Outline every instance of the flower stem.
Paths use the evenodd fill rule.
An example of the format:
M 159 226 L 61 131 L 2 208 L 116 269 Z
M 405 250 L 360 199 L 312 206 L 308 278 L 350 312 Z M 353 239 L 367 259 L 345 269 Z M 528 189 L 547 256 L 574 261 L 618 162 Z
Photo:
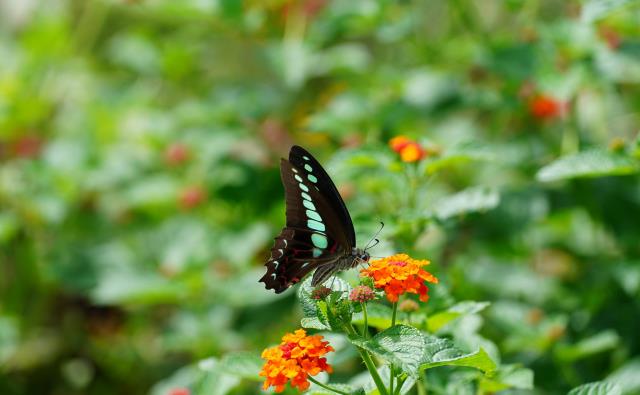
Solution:
M 406 376 L 403 378 L 398 378 L 397 386 L 396 390 L 396 394 L 399 395 L 400 395 L 402 387 L 403 386 L 405 381 L 406 381 Z M 394 395 L 393 393 L 392 395 Z
M 363 333 L 363 337 L 366 339 L 368 336 L 368 317 L 366 305 L 365 303 L 361 303 L 363 314 L 364 322 Z
M 389 392 L 393 395 L 394 393 L 394 379 L 395 371 L 394 367 L 392 363 L 390 363 Z M 391 324 L 392 328 L 396 324 L 397 310 L 398 303 L 394 301 L 392 308 L 392 317 Z
M 398 303 L 396 302 L 394 302 L 392 306 L 392 317 L 391 326 L 395 326 L 396 325 L 397 309 Z
M 308 380 L 321 387 L 332 392 L 343 395 L 349 395 L 349 393 L 339 390 L 328 385 L 322 383 L 316 380 L 312 377 L 308 375 Z
M 364 349 L 360 347 L 356 347 L 372 378 L 380 395 L 389 395 L 385 386 L 369 353 Z M 345 331 L 350 335 L 357 335 L 357 333 L 351 324 L 347 324 L 345 327 Z

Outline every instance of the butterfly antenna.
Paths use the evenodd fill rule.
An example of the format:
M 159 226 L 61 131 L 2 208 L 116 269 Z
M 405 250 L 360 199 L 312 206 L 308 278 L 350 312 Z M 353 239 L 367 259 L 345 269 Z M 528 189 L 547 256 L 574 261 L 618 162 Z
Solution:
M 368 249 L 373 247 L 379 243 L 379 240 L 376 238 L 380 233 L 384 227 L 384 222 L 380 221 L 380 227 L 369 242 L 367 244 L 364 249 L 365 251 Z M 372 241 L 373 243 L 375 240 L 375 244 L 371 245 Z

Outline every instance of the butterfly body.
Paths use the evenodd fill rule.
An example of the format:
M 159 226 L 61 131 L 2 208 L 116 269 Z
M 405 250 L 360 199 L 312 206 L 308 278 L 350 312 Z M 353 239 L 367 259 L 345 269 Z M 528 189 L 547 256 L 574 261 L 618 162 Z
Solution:
M 355 246 L 355 233 L 349 213 L 333 182 L 319 163 L 310 153 L 298 146 L 293 146 L 290 151 L 288 160 L 281 159 L 281 177 L 285 189 L 286 209 L 286 225 L 277 237 L 271 250 L 271 255 L 266 264 L 267 272 L 259 281 L 264 282 L 267 289 L 274 289 L 276 293 L 280 293 L 299 281 L 306 275 L 315 269 L 311 285 L 318 285 L 339 271 L 352 268 L 369 259 L 369 253 Z

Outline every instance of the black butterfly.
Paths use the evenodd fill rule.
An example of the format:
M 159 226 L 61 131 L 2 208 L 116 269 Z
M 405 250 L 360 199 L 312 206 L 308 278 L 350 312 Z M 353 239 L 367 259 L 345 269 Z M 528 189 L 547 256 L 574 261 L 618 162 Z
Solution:
M 286 226 L 275 240 L 270 257 L 266 264 L 267 272 L 259 281 L 265 283 L 266 289 L 274 289 L 276 293 L 280 293 L 299 281 L 312 270 L 316 269 L 312 279 L 312 286 L 320 284 L 339 271 L 355 267 L 362 262 L 367 262 L 371 256 L 365 251 L 355 247 L 355 232 L 349 213 L 333 182 L 319 163 L 309 152 L 298 146 L 292 146 L 289 155 L 289 160 L 281 159 L 281 177 L 285 189 L 286 207 Z

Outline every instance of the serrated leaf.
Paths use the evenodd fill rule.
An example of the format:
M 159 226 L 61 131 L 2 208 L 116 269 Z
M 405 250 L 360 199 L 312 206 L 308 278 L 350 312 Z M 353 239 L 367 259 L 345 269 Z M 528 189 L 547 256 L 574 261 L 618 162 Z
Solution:
M 258 375 L 263 365 L 263 360 L 258 355 L 248 352 L 239 352 L 225 355 L 220 362 L 219 365 L 220 370 L 228 374 L 247 379 L 258 381 L 262 381 L 264 379 Z
M 604 382 L 592 382 L 594 383 L 589 383 L 578 386 L 569 391 L 568 395 L 621 395 L 622 393 L 620 387 L 616 384 Z
M 624 155 L 603 150 L 593 149 L 560 158 L 539 170 L 536 177 L 539 181 L 545 182 L 576 178 L 589 177 L 598 177 L 631 174 L 639 171 L 638 162 Z
M 594 22 L 604 17 L 614 11 L 629 4 L 638 3 L 638 0 L 588 0 L 582 7 L 582 12 L 581 19 L 585 22 Z
M 298 295 L 302 308 L 304 317 L 301 321 L 301 326 L 307 328 L 325 330 L 330 330 L 331 326 L 329 322 L 329 318 L 326 311 L 327 307 L 325 302 L 313 299 L 311 295 L 314 289 L 311 285 L 312 276 L 308 276 L 300 285 L 298 289 Z M 326 281 L 323 285 L 332 289 L 332 291 L 340 294 L 339 298 L 344 298 L 348 295 L 352 288 L 347 282 L 337 277 L 335 277 Z
M 634 358 L 612 373 L 607 377 L 605 381 L 619 385 L 624 394 L 635 394 L 640 392 L 640 358 Z
M 472 367 L 490 373 L 496 369 L 496 365 L 483 349 L 470 353 L 465 353 L 459 349 L 449 340 L 425 334 L 412 327 L 404 325 L 397 325 L 379 333 L 369 340 L 358 337 L 353 337 L 349 339 L 355 345 L 365 349 L 401 368 L 404 372 L 416 378 L 419 371 L 438 366 L 461 366 Z
M 487 302 L 462 301 L 444 311 L 433 314 L 428 318 L 427 325 L 429 332 L 434 333 L 449 323 L 458 318 L 465 315 L 478 313 L 488 307 L 491 303 Z
M 455 216 L 473 212 L 484 211 L 495 208 L 500 203 L 500 195 L 496 190 L 485 188 L 470 188 L 438 200 L 434 205 L 433 211 L 435 216 L 441 220 L 444 220 Z

